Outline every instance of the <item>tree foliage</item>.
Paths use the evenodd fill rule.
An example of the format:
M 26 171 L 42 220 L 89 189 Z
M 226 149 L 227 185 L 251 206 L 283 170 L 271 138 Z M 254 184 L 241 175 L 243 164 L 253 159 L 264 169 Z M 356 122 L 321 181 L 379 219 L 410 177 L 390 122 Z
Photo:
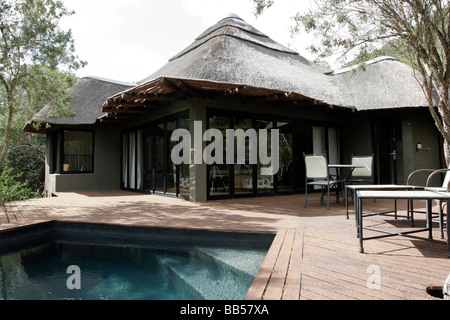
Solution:
M 61 96 L 52 84 L 54 79 L 49 75 L 60 66 L 64 66 L 68 70 L 76 70 L 84 64 L 74 53 L 74 44 L 70 31 L 61 30 L 58 25 L 61 18 L 72 14 L 63 5 L 60 1 L 46 0 L 3 0 L 0 4 L 0 80 L 5 98 L 2 105 L 7 112 L 2 150 L 0 154 L 0 162 L 4 160 L 10 144 L 9 137 L 10 129 L 14 114 L 24 103 L 22 96 L 23 88 L 35 88 L 42 91 L 42 98 L 50 102 L 55 110 L 66 110 L 68 93 Z
M 450 112 L 448 104 L 450 79 L 450 37 L 449 0 L 315 0 L 315 7 L 305 13 L 297 13 L 293 18 L 292 32 L 297 33 L 303 30 L 316 35 L 319 40 L 317 44 L 311 45 L 309 49 L 320 59 L 330 57 L 340 50 L 342 57 L 356 58 L 357 61 L 363 61 L 372 54 L 388 45 L 414 68 L 417 79 L 422 88 L 428 103 L 429 108 L 438 129 L 444 138 L 447 163 L 449 158 L 450 130 Z M 256 13 L 260 14 L 273 3 L 253 0 Z
M 50 103 L 54 113 L 48 116 L 71 114 L 68 105 L 70 94 L 68 89 L 73 83 L 73 77 L 72 72 L 86 64 L 75 55 L 74 42 L 70 31 L 63 30 L 59 27 L 59 23 L 62 18 L 74 14 L 65 8 L 62 2 L 54 0 L 1 0 L 0 5 L 0 115 L 1 124 L 0 131 L 2 135 L 0 142 L 0 166 L 6 158 L 12 144 L 13 131 L 25 124 L 37 111 L 36 109 Z
M 29 181 L 22 179 L 22 173 L 14 173 L 13 169 L 3 165 L 4 166 L 0 172 L 0 190 L 2 194 L 3 200 L 4 202 L 12 201 L 16 201 L 23 200 L 38 196 L 40 194 L 37 192 L 32 190 L 30 186 Z

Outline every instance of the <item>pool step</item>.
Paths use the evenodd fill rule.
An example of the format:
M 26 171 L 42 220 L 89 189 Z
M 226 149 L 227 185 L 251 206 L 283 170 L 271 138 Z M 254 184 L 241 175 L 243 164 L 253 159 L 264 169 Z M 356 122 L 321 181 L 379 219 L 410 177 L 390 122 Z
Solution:
M 180 263 L 179 258 L 174 258 L 169 255 L 157 253 L 156 255 L 159 262 L 159 266 L 158 271 L 163 279 L 167 279 L 164 285 L 164 289 L 170 292 L 177 292 L 170 297 L 165 300 L 203 300 L 205 299 L 200 292 L 182 277 L 178 271 L 171 266 L 176 265 L 182 265 L 186 263 Z
M 263 261 L 267 251 L 247 250 L 243 250 L 239 252 L 238 256 L 235 249 L 221 248 L 205 248 L 197 248 L 197 251 L 225 264 L 230 268 L 234 269 L 238 272 L 247 274 L 252 280 L 256 275 Z
M 175 279 L 182 288 L 193 295 L 198 294 L 198 299 L 219 300 L 239 300 L 244 298 L 247 290 L 255 277 L 248 272 L 244 272 L 229 263 L 224 263 L 226 254 L 223 252 L 219 254 L 208 251 L 193 250 L 181 261 L 178 259 L 174 259 L 168 255 L 161 255 L 159 258 L 161 262 L 172 274 L 171 278 L 173 282 Z

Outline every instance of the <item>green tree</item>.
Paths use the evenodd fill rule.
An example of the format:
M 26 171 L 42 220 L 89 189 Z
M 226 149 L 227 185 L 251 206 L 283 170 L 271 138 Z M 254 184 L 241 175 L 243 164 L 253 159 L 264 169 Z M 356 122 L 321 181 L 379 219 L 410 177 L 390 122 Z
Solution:
M 315 0 L 315 6 L 305 13 L 297 13 L 293 18 L 292 33 L 297 33 L 303 30 L 316 35 L 319 40 L 317 44 L 313 44 L 309 48 L 320 60 L 334 55 L 337 50 L 341 50 L 341 56 L 363 61 L 375 52 L 388 44 L 398 56 L 408 61 L 415 71 L 416 77 L 428 102 L 428 106 L 438 129 L 444 139 L 444 148 L 447 164 L 450 164 L 450 111 L 448 106 L 450 83 L 450 37 L 449 0 Z M 255 13 L 260 14 L 275 2 L 270 0 L 252 0 L 255 5 Z
M 66 93 L 75 83 L 77 78 L 69 72 L 65 72 L 57 70 L 43 70 L 42 66 L 36 66 L 32 71 L 28 78 L 32 79 L 36 76 L 40 77 L 41 87 L 25 84 L 17 89 L 17 93 L 20 97 L 10 129 L 10 146 L 7 154 L 0 169 L 9 170 L 10 173 L 16 177 L 17 182 L 27 182 L 31 190 L 30 198 L 42 193 L 44 185 L 45 151 L 45 136 L 41 135 L 28 133 L 23 131 L 24 125 L 40 110 L 48 103 L 48 95 L 54 94 L 60 97 L 66 97 Z M 7 112 L 0 114 L 0 123 L 6 123 Z M 0 101 L 7 101 L 0 89 Z M 4 128 L 0 126 L 0 137 L 4 134 Z
M 2 194 L 3 199 L 5 202 L 23 200 L 32 197 L 38 196 L 38 193 L 32 190 L 30 186 L 28 181 L 22 179 L 22 173 L 14 173 L 13 170 L 4 164 L 1 172 L 0 173 L 0 190 Z
M 11 145 L 11 131 L 16 114 L 20 111 L 22 115 L 29 114 L 31 96 L 35 100 L 39 99 L 51 104 L 56 114 L 68 114 L 69 93 L 66 86 L 61 86 L 61 77 L 54 75 L 59 75 L 58 68 L 64 68 L 70 73 L 86 64 L 75 55 L 74 44 L 70 30 L 66 31 L 59 27 L 60 18 L 74 14 L 67 10 L 60 1 L 50 0 L 1 0 L 0 5 L 0 99 L 0 114 L 3 114 L 2 133 L 2 139 L 0 143 L 0 166 L 3 162 Z M 0 202 L 2 201 L 0 193 Z

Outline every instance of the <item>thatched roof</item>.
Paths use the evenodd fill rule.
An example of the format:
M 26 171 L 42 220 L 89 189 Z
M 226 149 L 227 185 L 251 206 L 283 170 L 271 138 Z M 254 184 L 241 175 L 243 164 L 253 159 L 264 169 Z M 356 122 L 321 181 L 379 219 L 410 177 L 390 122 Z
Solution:
M 358 111 L 388 109 L 411 107 L 422 107 L 428 105 L 424 94 L 416 78 L 420 78 L 420 74 L 415 74 L 412 68 L 397 59 L 390 57 L 380 57 L 367 62 L 366 61 L 364 70 L 358 70 L 359 66 L 336 71 L 331 75 L 344 85 L 345 89 L 346 102 L 352 106 Z
M 103 105 L 103 109 L 111 119 L 121 111 L 121 104 L 139 107 L 143 110 L 154 101 L 158 101 L 162 95 L 171 95 L 181 91 L 195 96 L 212 98 L 220 96 L 239 95 L 251 101 L 293 101 L 299 105 L 308 104 L 318 104 L 351 109 L 359 111 L 391 108 L 420 107 L 428 105 L 410 67 L 391 57 L 384 57 L 367 62 L 365 71 L 348 68 L 334 72 L 321 68 L 290 49 L 274 41 L 239 18 L 233 16 L 224 19 L 205 31 L 189 46 L 169 60 L 167 64 L 146 78 L 138 82 L 138 86 L 125 92 L 113 96 Z
M 79 79 L 71 90 L 72 99 L 70 103 L 70 109 L 73 115 L 69 117 L 61 117 L 49 118 L 48 113 L 52 106 L 47 105 L 37 113 L 29 123 L 25 126 L 24 131 L 34 132 L 38 129 L 32 127 L 32 122 L 44 124 L 63 125 L 91 125 L 96 123 L 100 117 L 105 114 L 100 110 L 102 105 L 108 97 L 122 91 L 132 88 L 136 84 L 120 82 L 96 77 L 84 77 Z
M 95 123 L 99 117 L 102 122 L 117 121 L 148 112 L 155 107 L 164 106 L 166 100 L 174 98 L 196 97 L 212 99 L 225 96 L 238 95 L 247 102 L 272 101 L 289 101 L 300 107 L 304 105 L 324 105 L 359 111 L 380 109 L 427 106 L 426 101 L 420 87 L 415 79 L 411 68 L 392 58 L 382 58 L 367 63 L 366 71 L 354 71 L 345 69 L 334 72 L 318 66 L 292 50 L 274 41 L 238 17 L 230 16 L 220 21 L 197 37 L 192 44 L 170 59 L 167 64 L 146 78 L 138 82 L 136 86 L 103 82 L 90 78 L 81 79 L 74 88 L 72 106 L 75 117 L 68 119 L 46 119 L 44 109 L 35 116 L 35 121 L 63 124 L 80 124 Z
M 239 18 L 230 17 L 222 20 L 195 39 L 194 43 L 169 60 L 167 64 L 143 80 L 138 83 L 143 84 L 159 78 L 188 79 L 215 82 L 241 87 L 245 86 L 280 91 L 288 93 L 292 92 L 307 98 L 330 104 L 341 101 L 340 97 L 342 91 L 338 83 L 333 78 L 324 74 L 324 70 L 295 52 L 274 41 Z

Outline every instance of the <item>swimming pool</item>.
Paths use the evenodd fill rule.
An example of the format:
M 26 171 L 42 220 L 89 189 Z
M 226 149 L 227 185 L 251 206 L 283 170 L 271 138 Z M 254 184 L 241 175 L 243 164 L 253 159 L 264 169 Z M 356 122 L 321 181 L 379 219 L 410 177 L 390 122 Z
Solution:
M 111 299 L 120 300 L 239 300 L 244 298 L 262 263 L 273 239 L 274 235 L 269 233 L 250 233 L 163 229 L 110 225 L 62 222 L 55 221 L 34 226 L 0 233 L 0 299 L 41 300 L 81 299 L 86 300 Z

